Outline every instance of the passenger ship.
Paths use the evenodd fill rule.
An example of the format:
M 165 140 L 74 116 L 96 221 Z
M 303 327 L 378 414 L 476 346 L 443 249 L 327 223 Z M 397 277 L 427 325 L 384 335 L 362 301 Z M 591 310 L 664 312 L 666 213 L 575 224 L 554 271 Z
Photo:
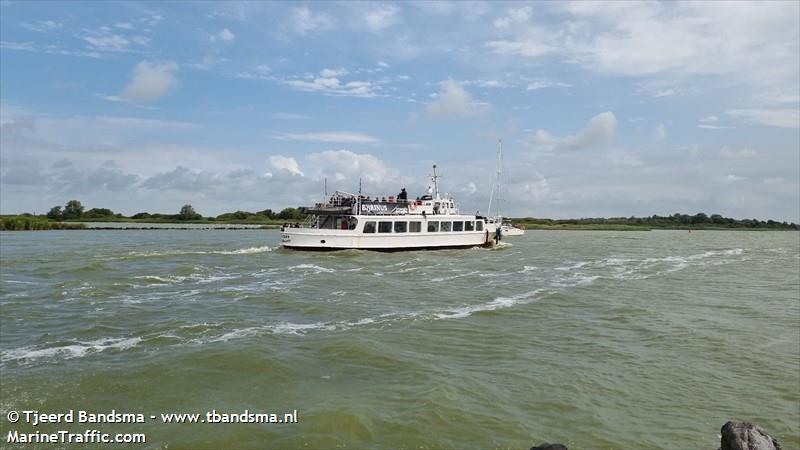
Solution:
M 385 200 L 337 191 L 327 201 L 303 210 L 311 216 L 305 223 L 296 227 L 284 226 L 281 230 L 281 244 L 284 248 L 300 250 L 331 250 L 356 249 L 388 251 L 457 248 L 466 248 L 495 244 L 499 238 L 496 228 L 487 227 L 486 217 L 460 214 L 453 198 L 448 195 L 441 196 L 438 189 L 436 168 L 434 164 L 428 193 L 416 200 L 395 199 L 391 197 Z

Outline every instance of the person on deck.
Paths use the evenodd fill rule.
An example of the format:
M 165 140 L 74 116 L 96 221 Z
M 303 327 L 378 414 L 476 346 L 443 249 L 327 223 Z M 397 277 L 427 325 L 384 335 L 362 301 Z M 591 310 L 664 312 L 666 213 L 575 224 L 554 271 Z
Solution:
M 403 203 L 407 202 L 407 193 L 405 188 L 402 188 L 400 193 L 397 195 L 397 199 L 398 203 Z

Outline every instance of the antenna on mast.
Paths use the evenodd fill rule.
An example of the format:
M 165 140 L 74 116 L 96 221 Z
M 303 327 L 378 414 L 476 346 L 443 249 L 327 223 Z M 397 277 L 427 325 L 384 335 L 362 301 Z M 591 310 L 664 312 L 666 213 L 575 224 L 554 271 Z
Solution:
M 433 168 L 433 175 L 431 176 L 432 182 L 433 180 L 434 191 L 436 198 L 439 198 L 438 181 L 437 181 L 440 176 L 436 175 L 436 167 L 437 167 L 434 163 Z
M 327 200 L 327 177 L 324 178 L 324 182 L 323 189 L 324 199 Z

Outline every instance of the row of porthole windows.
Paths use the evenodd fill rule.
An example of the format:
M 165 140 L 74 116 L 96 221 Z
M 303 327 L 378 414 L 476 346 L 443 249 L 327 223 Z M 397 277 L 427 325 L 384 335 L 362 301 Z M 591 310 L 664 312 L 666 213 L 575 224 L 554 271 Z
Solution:
M 422 232 L 422 222 L 418 221 L 366 221 L 364 227 L 364 233 L 391 233 Z M 483 221 L 427 221 L 427 232 L 444 232 L 479 231 L 483 231 Z

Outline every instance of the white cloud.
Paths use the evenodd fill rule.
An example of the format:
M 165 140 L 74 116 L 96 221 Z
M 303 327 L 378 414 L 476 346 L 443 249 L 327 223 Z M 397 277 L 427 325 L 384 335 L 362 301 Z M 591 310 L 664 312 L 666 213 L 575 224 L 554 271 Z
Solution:
M 465 90 L 460 83 L 451 78 L 442 82 L 440 90 L 436 96 L 435 101 L 428 105 L 426 109 L 426 113 L 429 117 L 451 119 L 473 117 L 484 113 L 489 109 L 489 105 L 484 103 L 474 102 L 470 93 Z
M 270 114 L 270 117 L 274 119 L 287 120 L 307 120 L 311 118 L 311 116 L 302 114 L 282 112 L 277 112 Z
M 527 23 L 533 14 L 533 7 L 528 6 L 517 8 L 509 8 L 504 16 L 494 20 L 493 24 L 495 28 L 504 29 L 521 24 Z
M 307 159 L 316 165 L 318 173 L 317 178 L 328 177 L 337 180 L 349 180 L 357 186 L 357 180 L 361 178 L 368 183 L 384 183 L 388 178 L 396 176 L 380 159 L 370 154 L 358 154 L 351 151 L 342 149 L 310 154 Z
M 259 64 L 251 70 L 244 71 L 236 74 L 235 77 L 239 78 L 250 79 L 266 79 L 271 80 L 275 78 L 271 73 L 272 72 L 271 67 L 266 64 Z
M 292 8 L 290 21 L 294 32 L 303 35 L 322 30 L 328 29 L 333 26 L 333 20 L 324 13 L 316 13 L 306 6 Z
M 342 68 L 336 69 L 328 69 L 326 68 L 321 71 L 320 72 L 320 76 L 324 78 L 338 77 L 340 76 L 347 75 L 348 71 L 347 70 Z
M 389 4 L 382 4 L 371 8 L 364 13 L 363 20 L 368 29 L 373 32 L 379 32 L 396 24 L 402 21 L 399 8 L 397 6 Z
M 697 85 L 696 75 L 721 77 L 725 83 L 745 85 L 761 92 L 780 93 L 771 97 L 775 100 L 796 100 L 800 33 L 796 18 L 800 15 L 800 2 L 573 2 L 561 4 L 553 9 L 566 15 L 566 19 L 555 24 L 544 22 L 534 23 L 514 22 L 510 15 L 494 22 L 504 37 L 486 39 L 484 47 L 503 55 L 537 58 L 550 55 L 594 71 L 619 76 L 644 76 L 693 86 Z M 667 96 L 681 94 L 682 90 L 672 86 L 653 91 L 648 95 Z M 519 19 L 525 19 L 527 14 L 519 14 Z
M 487 42 L 484 46 L 499 54 L 511 56 L 522 56 L 534 58 L 554 52 L 556 48 L 549 44 L 537 38 L 529 38 L 525 39 L 512 41 L 510 40 L 499 40 Z
M 130 43 L 128 39 L 121 35 L 104 33 L 106 34 L 100 34 L 86 35 L 82 37 L 83 40 L 89 43 L 92 48 L 99 51 L 110 52 L 117 52 L 126 51 Z
M 549 88 L 568 88 L 572 86 L 567 83 L 562 82 L 555 80 L 544 78 L 539 78 L 530 81 L 525 89 L 528 91 L 532 91 Z
M 41 33 L 46 33 L 53 30 L 58 29 L 62 27 L 61 23 L 50 20 L 39 20 L 31 22 L 23 22 L 19 25 L 29 30 Z
M 666 128 L 663 123 L 658 123 L 660 124 L 657 124 L 653 131 L 653 137 L 658 140 L 662 140 L 666 138 L 667 137 L 667 133 Z
M 272 167 L 278 170 L 286 170 L 295 175 L 304 176 L 303 172 L 301 171 L 297 162 L 293 157 L 287 157 L 280 155 L 273 155 L 275 156 L 270 156 L 269 161 Z
M 733 129 L 737 127 L 729 126 L 722 126 L 707 124 L 700 124 L 699 123 L 698 128 L 705 129 Z
M 796 109 L 734 109 L 726 111 L 726 114 L 746 121 L 770 126 L 786 128 L 792 128 L 796 129 L 800 128 L 800 110 Z
M 134 28 L 133 24 L 126 22 L 121 22 L 119 23 L 115 23 L 114 26 L 116 28 L 128 30 L 133 30 Z
M 741 159 L 754 157 L 759 154 L 754 150 L 749 148 L 734 149 L 727 146 L 723 146 L 719 151 L 719 155 L 724 158 L 731 159 Z
M 210 37 L 211 42 L 215 42 L 219 41 L 226 42 L 232 42 L 235 38 L 235 34 L 228 29 L 225 28 L 216 34 L 215 34 Z
M 615 133 L 617 123 L 617 119 L 612 112 L 603 112 L 590 119 L 585 128 L 577 134 L 563 137 L 554 136 L 545 130 L 537 130 L 529 139 L 532 144 L 537 148 L 545 150 L 575 150 L 593 147 L 603 144 L 611 140 Z
M 155 100 L 165 95 L 179 83 L 175 76 L 178 66 L 175 62 L 169 61 L 152 62 L 146 61 L 142 61 L 135 67 L 132 79 L 123 91 L 121 98 L 134 102 L 146 102 Z
M 294 89 L 309 92 L 319 92 L 327 95 L 338 96 L 346 96 L 368 98 L 377 96 L 380 86 L 376 83 L 372 81 L 360 81 L 356 80 L 348 81 L 342 81 L 338 77 L 348 74 L 348 71 L 344 69 L 323 69 L 318 77 L 314 77 L 310 81 L 306 79 L 293 79 L 283 80 L 283 83 Z
M 719 117 L 715 115 L 709 115 L 711 116 L 707 116 L 700 119 L 698 120 L 702 123 L 715 123 L 719 121 Z
M 730 183 L 741 181 L 746 179 L 745 178 L 737 175 L 735 174 L 729 174 L 723 179 L 726 181 Z
M 607 158 L 610 163 L 615 166 L 628 167 L 639 167 L 644 165 L 644 163 L 639 156 L 622 150 L 615 150 L 607 153 Z
M 337 131 L 331 132 L 309 133 L 278 133 L 271 135 L 272 138 L 281 140 L 298 141 L 322 142 L 335 143 L 366 144 L 373 144 L 381 141 L 374 137 L 361 133 Z

